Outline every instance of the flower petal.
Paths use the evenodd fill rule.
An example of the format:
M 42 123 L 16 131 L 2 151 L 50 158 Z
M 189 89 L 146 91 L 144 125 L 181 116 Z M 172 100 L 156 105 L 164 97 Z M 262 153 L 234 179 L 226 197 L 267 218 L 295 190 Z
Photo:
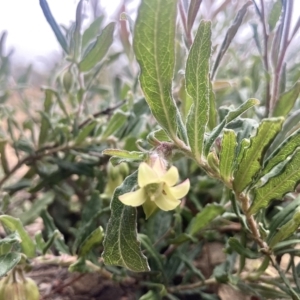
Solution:
M 174 186 L 177 182 L 179 178 L 178 169 L 175 167 L 173 166 L 159 179 L 164 182 L 169 186 Z
M 167 162 L 162 158 L 158 156 L 156 157 L 158 158 L 156 158 L 152 167 L 155 172 L 156 172 L 159 177 L 163 176 L 166 172 Z
M 189 179 L 187 179 L 180 184 L 174 187 L 168 187 L 170 193 L 174 198 L 179 199 L 180 199 L 187 195 L 188 192 L 190 188 L 190 183 Z
M 142 188 L 147 185 L 153 183 L 158 183 L 159 181 L 158 175 L 156 173 L 147 163 L 143 162 L 142 162 L 139 167 L 138 172 L 138 185 Z
M 167 211 L 175 209 L 180 203 L 180 201 L 175 199 L 170 198 L 162 194 L 160 196 L 155 199 L 155 204 L 162 210 Z
M 142 205 L 146 200 L 146 197 L 143 189 L 138 189 L 137 191 L 131 192 L 126 193 L 118 197 L 121 202 L 126 205 L 132 206 L 134 207 Z
M 146 200 L 143 205 L 143 209 L 146 216 L 146 220 L 147 219 L 157 210 L 157 206 L 154 201 L 148 200 Z

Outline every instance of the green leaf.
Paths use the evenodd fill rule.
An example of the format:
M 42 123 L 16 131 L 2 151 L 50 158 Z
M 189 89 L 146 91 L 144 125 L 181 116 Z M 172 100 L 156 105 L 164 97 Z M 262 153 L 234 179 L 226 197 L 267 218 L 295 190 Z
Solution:
M 237 138 L 235 132 L 232 130 L 225 129 L 223 135 L 222 144 L 220 154 L 220 165 L 219 163 L 220 174 L 224 181 L 228 182 L 229 184 L 232 180 L 232 175 L 235 158 L 235 154 L 236 150 L 237 142 L 236 143 Z
M 40 5 L 47 21 L 51 27 L 57 39 L 64 51 L 68 54 L 69 50 L 68 49 L 68 45 L 66 40 L 63 34 L 62 34 L 61 30 L 53 16 L 46 0 L 40 0 Z
M 105 27 L 102 32 L 97 38 L 97 40 L 94 46 L 93 47 L 86 55 L 79 64 L 79 70 L 82 72 L 87 72 L 90 70 L 103 59 L 111 45 L 113 41 L 113 36 L 115 25 L 114 21 Z
M 42 217 L 43 221 L 47 234 L 48 238 L 54 241 L 55 246 L 60 253 L 70 254 L 70 252 L 67 245 L 65 244 L 64 239 L 61 233 L 60 233 L 56 227 L 52 217 L 50 215 L 47 211 L 43 211 L 41 214 L 41 219 Z M 57 238 L 57 232 L 59 232 L 61 237 Z
M 263 119 L 257 130 L 257 134 L 250 139 L 250 146 L 245 149 L 243 157 L 234 174 L 233 186 L 236 192 L 240 193 L 251 183 L 254 177 L 259 171 L 261 167 L 263 156 L 267 148 L 272 142 L 281 128 L 284 118 L 271 118 L 269 119 Z
M 196 160 L 199 162 L 202 160 L 204 139 L 207 124 L 209 120 L 210 85 L 209 72 L 209 63 L 211 52 L 211 21 L 201 21 L 195 39 L 188 55 L 185 74 L 186 76 L 186 87 L 188 94 L 193 98 L 193 103 L 188 114 L 186 126 L 187 128 L 189 144 Z
M 141 70 L 140 77 L 140 84 L 153 115 L 161 126 L 173 139 L 177 139 L 177 133 L 183 125 L 179 113 L 178 109 L 172 96 L 172 83 L 175 60 L 175 35 L 177 6 L 177 2 L 173 0 L 146 0 L 141 3 L 135 25 L 133 44 L 134 51 Z
M 102 152 L 105 155 L 109 155 L 114 157 L 111 157 L 110 162 L 115 166 L 123 162 L 129 162 L 133 160 L 140 161 L 145 160 L 147 155 L 146 153 L 135 151 L 130 151 L 115 149 L 107 149 Z
M 229 237 L 228 243 L 231 249 L 235 251 L 240 255 L 244 256 L 247 258 L 252 259 L 256 259 L 262 256 L 262 254 L 261 253 L 253 252 L 253 251 L 249 249 L 244 247 L 238 240 L 238 239 L 231 237 L 230 239 Z
M 45 93 L 44 110 L 42 114 L 42 117 L 38 144 L 40 146 L 47 140 L 48 132 L 49 128 L 51 128 L 51 121 L 49 121 L 49 118 L 45 117 L 49 114 L 53 104 L 53 100 L 54 92 L 51 90 L 46 88 Z
M 95 246 L 101 244 L 102 241 L 104 237 L 103 230 L 104 229 L 100 226 L 92 232 L 83 242 L 80 246 L 79 251 L 79 256 L 84 256 L 88 254 L 93 248 Z
M 143 234 L 138 234 L 138 239 L 140 240 L 143 247 L 147 252 L 148 256 L 150 256 L 154 259 L 157 269 L 164 273 L 164 269 L 162 257 L 157 251 L 153 245 L 153 244 L 147 235 Z
M 102 139 L 105 139 L 116 132 L 118 130 L 123 127 L 126 122 L 128 118 L 128 114 L 124 112 L 119 110 L 114 113 L 114 114 L 107 125 L 107 126 L 101 136 Z
M 275 150 L 267 159 L 264 163 L 264 167 L 262 171 L 262 175 L 263 175 L 267 174 L 270 170 L 280 163 L 284 161 L 287 157 L 293 153 L 300 144 L 300 128 L 299 130 L 294 133 L 294 134 L 290 136 L 278 146 Z
M 79 145 L 85 141 L 86 139 L 92 132 L 99 123 L 98 124 L 97 120 L 94 120 L 82 128 L 80 130 L 77 137 L 76 136 L 75 144 L 78 145 Z
M 268 18 L 268 22 L 270 30 L 271 32 L 274 29 L 281 15 L 282 7 L 282 2 L 281 0 L 277 0 L 273 5 Z
M 259 104 L 259 100 L 252 98 L 250 98 L 244 103 L 236 109 L 234 110 L 229 111 L 226 116 L 220 124 L 213 130 L 205 141 L 205 154 L 206 156 L 209 152 L 211 147 L 215 140 L 219 135 L 224 127 L 229 123 L 237 118 L 242 114 L 252 107 Z
M 229 27 L 219 51 L 213 67 L 212 74 L 212 78 L 214 78 L 217 70 L 223 57 L 241 25 L 248 8 L 248 6 L 252 3 L 251 1 L 247 1 L 238 12 L 234 20 L 232 25 Z
M 257 212 L 261 208 L 267 207 L 271 200 L 277 199 L 281 200 L 286 193 L 294 191 L 295 187 L 296 187 L 300 180 L 300 175 L 299 171 L 300 163 L 300 150 L 298 149 L 290 159 L 288 159 L 285 165 L 282 169 L 280 173 L 273 177 L 268 180 L 266 184 L 254 190 L 254 197 L 253 202 L 250 208 L 249 213 L 253 214 Z
M 114 265 L 126 267 L 128 269 L 135 272 L 142 272 L 149 271 L 149 268 L 146 257 L 141 253 L 140 244 L 137 239 L 136 208 L 130 206 L 126 206 L 117 198 L 123 194 L 132 191 L 137 183 L 137 171 L 124 180 L 123 184 L 116 189 L 113 196 L 111 204 L 111 215 L 107 226 L 105 238 L 103 243 L 104 245 L 104 251 L 102 255 L 105 264 L 110 265 Z
M 289 135 L 294 132 L 295 132 L 300 121 L 300 108 L 289 115 L 283 125 L 282 129 L 279 133 L 274 141 L 270 147 L 270 153 L 276 149 L 279 145 L 281 143 L 287 138 L 285 137 Z
M 215 219 L 218 216 L 224 213 L 225 211 L 224 207 L 218 204 L 209 204 L 205 206 L 203 210 L 196 215 L 192 220 L 187 230 L 187 234 L 192 235 L 193 235 L 197 234 L 200 230 L 209 225 L 211 221 Z
M 15 245 L 21 244 L 22 241 L 18 233 L 19 232 L 13 232 L 0 240 L 0 255 L 3 255 L 8 253 L 11 252 L 12 247 Z
M 282 241 L 289 237 L 291 235 L 295 233 L 300 225 L 300 209 L 298 208 L 293 216 L 294 217 L 287 222 L 287 223 L 282 226 L 270 241 L 269 246 L 272 248 L 277 244 Z
M 22 257 L 21 253 L 11 252 L 0 256 L 0 278 L 4 276 L 16 266 L 20 261 Z
M 9 174 L 10 170 L 9 169 L 9 165 L 6 153 L 5 149 L 6 151 L 7 140 L 1 139 L 0 139 L 0 154 L 1 164 L 3 171 L 5 175 Z
M 281 116 L 286 117 L 293 108 L 298 97 L 300 92 L 300 81 L 299 81 L 288 91 L 282 94 L 276 103 L 272 115 L 275 117 Z
M 99 31 L 101 25 L 105 16 L 101 15 L 93 21 L 90 25 L 84 32 L 82 38 L 82 49 L 84 49 L 92 40 L 96 38 Z
M 300 197 L 298 196 L 297 198 L 290 203 L 285 207 L 271 219 L 269 226 L 269 232 L 270 232 L 267 238 L 267 242 L 269 242 L 277 232 L 278 228 L 279 228 L 288 222 L 292 217 L 295 211 L 300 205 Z
M 212 84 L 210 81 L 209 94 L 209 118 L 208 127 L 211 131 L 212 130 L 217 126 L 218 122 L 218 115 L 216 107 L 215 94 L 213 90 Z
M 1 215 L 0 217 L 0 221 L 5 228 L 12 232 L 17 231 L 22 241 L 21 243 L 21 247 L 24 254 L 29 258 L 33 258 L 35 255 L 35 245 L 34 243 L 28 234 L 25 230 L 20 220 L 10 216 L 6 215 Z
M 47 192 L 40 198 L 36 199 L 32 206 L 31 205 L 30 210 L 28 210 L 22 213 L 19 217 L 21 221 L 24 225 L 26 225 L 32 222 L 38 217 L 39 217 L 41 212 L 47 208 L 53 201 L 55 196 L 53 192 L 49 191 L 51 192 Z

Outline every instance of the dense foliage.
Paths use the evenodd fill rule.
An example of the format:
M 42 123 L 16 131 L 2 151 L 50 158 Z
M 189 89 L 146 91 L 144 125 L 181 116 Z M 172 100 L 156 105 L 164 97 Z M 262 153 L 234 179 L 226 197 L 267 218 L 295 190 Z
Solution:
M 15 79 L 22 104 L 23 121 L 16 116 L 20 107 L 10 106 L 10 54 L 5 54 L 5 32 L 0 40 L 1 162 L 1 210 L 0 221 L 6 233 L 0 241 L 0 276 L 23 272 L 33 260 L 61 264 L 64 256 L 68 258 L 70 272 L 99 272 L 120 282 L 129 277 L 135 278 L 137 285 L 136 296 L 142 299 L 181 299 L 196 296 L 202 299 L 218 299 L 216 286 L 226 284 L 261 299 L 300 299 L 299 232 L 300 218 L 298 189 L 300 161 L 299 98 L 300 86 L 298 31 L 300 18 L 292 23 L 293 0 L 255 1 L 218 1 L 212 6 L 210 1 L 142 0 L 134 21 L 122 4 L 119 21 L 105 24 L 105 16 L 94 11 L 94 20 L 86 28 L 83 15 L 84 0 L 79 1 L 74 24 L 69 28 L 62 28 L 55 21 L 46 0 L 40 0 L 40 6 L 64 53 L 64 57 L 48 81 L 50 85 L 42 87 L 44 96 L 41 104 L 25 93 L 29 73 Z M 202 267 L 197 263 L 215 241 L 221 243 L 226 256 L 223 261 Z M 41 216 L 44 228 L 31 237 L 24 228 Z M 288 264 L 284 269 L 280 263 L 283 255 L 288 256 Z M 13 166 L 10 158 L 16 155 L 16 161 Z M 271 276 L 269 268 L 275 268 Z

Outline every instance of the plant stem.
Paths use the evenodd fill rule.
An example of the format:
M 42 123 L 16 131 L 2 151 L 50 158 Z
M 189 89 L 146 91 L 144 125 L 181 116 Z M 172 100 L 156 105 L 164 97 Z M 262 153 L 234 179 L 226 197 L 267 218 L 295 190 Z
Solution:
M 286 6 L 284 18 L 284 30 L 282 38 L 281 47 L 278 62 L 276 67 L 275 72 L 272 91 L 272 95 L 270 105 L 270 111 L 272 111 L 278 100 L 279 96 L 279 89 L 280 81 L 284 60 L 288 47 L 290 44 L 294 35 L 289 39 L 290 24 L 291 24 L 293 5 L 293 0 L 288 0 L 290 1 L 286 1 Z
M 264 0 L 260 0 L 261 6 L 261 10 L 260 17 L 263 29 L 263 43 L 264 41 L 263 57 L 262 56 L 263 61 L 265 70 L 266 88 L 266 96 L 265 94 L 266 100 L 266 110 L 265 114 L 267 118 L 268 117 L 270 113 L 270 104 L 271 99 L 270 94 L 270 87 L 269 70 L 268 51 L 268 45 L 269 35 L 267 31 L 265 16 L 265 11 Z

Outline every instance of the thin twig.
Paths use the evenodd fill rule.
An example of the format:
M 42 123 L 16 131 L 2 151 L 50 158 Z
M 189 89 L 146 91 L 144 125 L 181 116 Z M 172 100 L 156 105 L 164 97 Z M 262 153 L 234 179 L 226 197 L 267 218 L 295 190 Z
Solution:
M 270 87 L 269 70 L 268 51 L 268 45 L 269 35 L 267 31 L 266 23 L 265 14 L 264 0 L 260 0 L 261 6 L 261 10 L 260 17 L 263 29 L 263 41 L 264 45 L 263 54 L 262 60 L 263 59 L 265 71 L 266 87 L 266 96 L 265 94 L 266 100 L 266 111 L 265 113 L 266 117 L 269 116 L 270 112 L 270 103 L 271 99 L 270 94 Z
M 90 117 L 81 123 L 78 127 L 80 129 L 82 128 L 91 122 L 93 119 L 98 117 L 102 115 L 107 115 L 114 111 L 115 110 L 123 105 L 126 101 L 126 99 L 125 99 L 115 105 L 115 106 L 107 108 L 92 115 L 92 117 Z

